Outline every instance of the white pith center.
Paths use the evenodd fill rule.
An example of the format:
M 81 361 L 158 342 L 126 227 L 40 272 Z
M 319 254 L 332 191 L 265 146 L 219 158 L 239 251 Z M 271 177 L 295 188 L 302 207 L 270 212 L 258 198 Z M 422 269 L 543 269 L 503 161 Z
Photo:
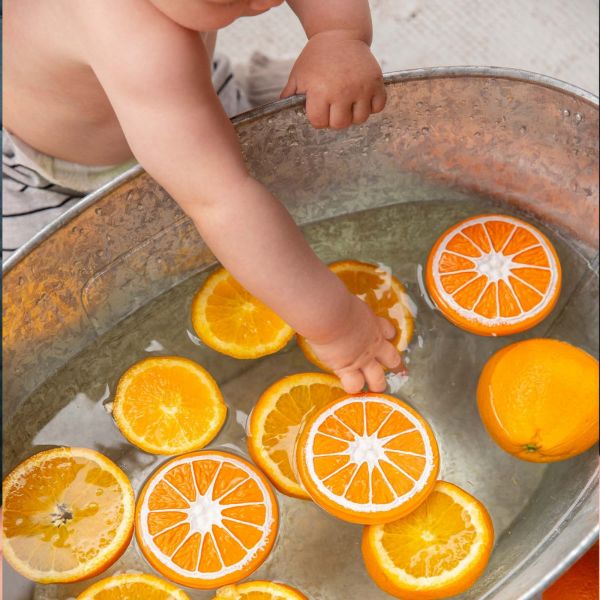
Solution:
M 479 259 L 475 259 L 476 267 L 476 271 L 480 274 L 486 276 L 490 282 L 496 282 L 500 280 L 508 281 L 508 277 L 511 272 L 511 269 L 513 265 L 511 258 L 492 250 L 490 253 L 483 256 Z
M 203 534 L 212 531 L 213 525 L 221 526 L 222 516 L 222 507 L 219 502 L 212 499 L 206 496 L 201 496 L 195 502 L 191 503 L 190 508 L 187 510 L 190 526 L 192 530 L 191 533 L 198 532 Z
M 375 435 L 368 436 L 364 435 L 349 443 L 348 453 L 352 461 L 359 465 L 365 463 L 372 469 L 382 460 L 386 458 L 384 450 L 384 443 L 389 440 L 380 438 Z

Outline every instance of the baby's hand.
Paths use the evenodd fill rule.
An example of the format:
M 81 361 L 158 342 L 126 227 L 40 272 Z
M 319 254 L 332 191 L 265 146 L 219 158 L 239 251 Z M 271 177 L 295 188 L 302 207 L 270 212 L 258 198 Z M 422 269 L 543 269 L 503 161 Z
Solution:
M 395 330 L 392 324 L 385 319 L 375 316 L 366 303 L 354 297 L 345 329 L 334 339 L 326 343 L 318 343 L 308 340 L 317 357 L 331 369 L 339 377 L 346 393 L 359 393 L 366 383 L 372 392 L 383 392 L 386 388 L 384 367 L 392 369 L 401 365 L 401 356 L 397 349 L 388 341 L 395 336 Z
M 306 114 L 312 125 L 317 128 L 329 127 L 338 129 L 365 122 L 370 114 L 380 112 L 385 106 L 386 96 L 381 69 L 366 43 L 361 40 L 353 38 L 347 32 L 337 31 L 329 31 L 315 34 L 308 42 L 293 67 L 287 84 L 281 94 L 282 99 L 297 93 L 306 93 Z

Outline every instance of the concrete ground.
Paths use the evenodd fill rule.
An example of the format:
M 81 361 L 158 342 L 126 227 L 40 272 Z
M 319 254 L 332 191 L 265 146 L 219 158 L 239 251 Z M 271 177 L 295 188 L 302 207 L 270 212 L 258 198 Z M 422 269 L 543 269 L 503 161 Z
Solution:
M 370 0 L 374 29 L 373 49 L 385 72 L 421 67 L 438 66 L 477 65 L 511 67 L 533 71 L 558 78 L 597 94 L 599 89 L 598 45 L 598 28 L 599 0 Z M 300 23 L 286 4 L 260 16 L 240 20 L 220 33 L 217 50 L 229 56 L 237 70 L 242 70 L 253 52 L 257 50 L 272 58 L 295 57 L 301 51 L 306 39 Z

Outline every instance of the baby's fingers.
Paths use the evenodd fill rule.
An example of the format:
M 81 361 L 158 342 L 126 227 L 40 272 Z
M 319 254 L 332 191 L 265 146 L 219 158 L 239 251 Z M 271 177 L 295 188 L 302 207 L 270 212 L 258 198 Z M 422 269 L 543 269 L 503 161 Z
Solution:
M 382 317 L 378 317 L 378 319 L 381 331 L 384 337 L 389 340 L 394 338 L 396 335 L 396 330 L 394 326 L 391 322 L 386 319 Z
M 372 361 L 365 367 L 362 370 L 368 386 L 369 390 L 373 392 L 384 392 L 387 386 L 387 384 L 383 368 L 378 362 Z
M 363 388 L 365 384 L 365 379 L 361 371 L 357 370 L 336 372 L 340 379 L 343 389 L 349 394 L 354 394 L 360 392 Z
M 306 113 L 309 120 L 313 127 L 318 128 L 325 128 L 329 126 L 329 120 L 330 106 L 328 102 L 317 95 L 310 93 L 308 93 L 306 97 Z
M 386 341 L 381 344 L 375 355 L 376 360 L 389 369 L 395 369 L 401 364 L 402 360 L 400 353 L 394 345 Z
M 340 129 L 348 127 L 352 124 L 353 120 L 352 104 L 347 104 L 339 102 L 331 105 L 329 120 L 330 127 L 334 129 Z

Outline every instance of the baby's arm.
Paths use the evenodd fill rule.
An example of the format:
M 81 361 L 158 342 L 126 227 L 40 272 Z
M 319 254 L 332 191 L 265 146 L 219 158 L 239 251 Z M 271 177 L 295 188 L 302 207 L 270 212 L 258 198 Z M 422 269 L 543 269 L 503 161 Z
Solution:
M 372 28 L 368 0 L 287 0 L 290 6 L 300 19 L 308 38 L 308 42 L 295 64 L 287 84 L 282 93 L 282 98 L 297 93 L 306 93 L 306 110 L 308 118 L 315 127 L 341 128 L 366 121 L 370 114 L 378 112 L 384 108 L 386 96 L 381 69 L 370 51 Z
M 346 389 L 351 392 L 359 391 L 366 380 L 370 388 L 379 392 L 385 388 L 382 364 L 392 367 L 399 363 L 399 354 L 385 338 L 394 335 L 390 324 L 375 317 L 364 303 L 348 293 L 343 285 L 313 253 L 284 207 L 260 184 L 248 174 L 242 158 L 237 137 L 212 88 L 208 56 L 198 34 L 176 25 L 143 0 L 104 0 L 100 3 L 85 3 L 86 23 L 94 23 L 84 32 L 91 65 L 111 101 L 134 155 L 155 179 L 172 195 L 191 218 L 209 247 L 239 282 L 273 309 L 296 330 L 313 343 L 319 356 L 339 374 Z

